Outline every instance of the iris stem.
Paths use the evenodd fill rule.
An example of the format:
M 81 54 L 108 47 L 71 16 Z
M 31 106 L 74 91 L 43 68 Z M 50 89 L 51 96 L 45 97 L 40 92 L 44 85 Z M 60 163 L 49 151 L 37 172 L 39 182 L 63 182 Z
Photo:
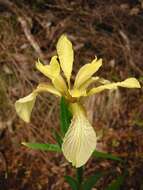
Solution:
M 78 189 L 81 190 L 82 190 L 83 174 L 84 170 L 83 171 L 83 167 L 79 167 L 81 168 L 77 168 L 76 171 L 76 176 L 78 184 Z

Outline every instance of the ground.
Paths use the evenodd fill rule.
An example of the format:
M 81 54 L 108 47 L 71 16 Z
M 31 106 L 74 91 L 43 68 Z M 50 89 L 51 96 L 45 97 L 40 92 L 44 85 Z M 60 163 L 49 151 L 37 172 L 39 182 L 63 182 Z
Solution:
M 75 176 L 75 169 L 70 166 L 61 154 L 47 153 L 28 149 L 22 146 L 20 142 L 56 142 L 52 136 L 53 129 L 59 130 L 59 100 L 49 94 L 43 94 L 39 96 L 35 106 L 30 124 L 24 123 L 16 114 L 14 107 L 14 103 L 17 99 L 26 95 L 41 81 L 48 80 L 35 70 L 35 62 L 39 56 L 44 62 L 49 62 L 51 56 L 55 54 L 55 47 L 57 40 L 61 34 L 66 33 L 73 43 L 75 52 L 74 75 L 80 66 L 92 60 L 96 54 L 96 56 L 103 59 L 103 66 L 97 74 L 112 81 L 120 81 L 132 76 L 138 78 L 142 86 L 143 83 L 143 58 L 143 2 L 136 0 L 81 0 L 77 1 L 55 0 L 20 0 L 0 0 L 0 107 L 0 190 L 66 190 L 70 189 L 64 178 L 66 174 Z M 111 92 L 106 92 L 92 97 L 85 101 L 89 118 L 95 128 L 99 138 L 97 149 L 101 151 L 109 152 L 120 157 L 124 160 L 124 165 L 118 162 L 95 158 L 90 160 L 86 166 L 85 177 L 100 171 L 108 172 L 108 174 L 99 181 L 95 187 L 98 190 L 105 190 L 108 184 L 126 169 L 128 173 L 121 190 L 143 190 L 143 184 L 142 180 L 143 172 L 143 142 L 142 138 L 143 134 L 143 98 L 142 89 L 138 90 L 121 89 Z

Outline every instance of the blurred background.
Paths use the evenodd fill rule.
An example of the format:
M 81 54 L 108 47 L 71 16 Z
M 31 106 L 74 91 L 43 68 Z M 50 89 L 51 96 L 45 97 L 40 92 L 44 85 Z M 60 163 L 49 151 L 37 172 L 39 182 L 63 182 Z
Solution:
M 67 0 L 0 0 L 0 190 L 66 190 L 70 189 L 68 185 L 64 180 L 64 174 L 74 175 L 74 170 L 66 161 L 62 155 L 53 153 L 47 153 L 28 149 L 22 146 L 20 142 L 45 142 L 54 143 L 55 141 L 52 135 L 53 129 L 59 131 L 59 104 L 60 100 L 49 94 L 43 94 L 38 96 L 30 124 L 24 123 L 16 114 L 14 107 L 15 101 L 21 97 L 25 96 L 35 88 L 39 82 L 48 80 L 35 69 L 35 62 L 38 57 L 47 63 L 56 52 L 56 43 L 61 34 L 66 33 L 74 45 L 75 57 L 73 76 L 77 72 L 80 67 L 93 59 L 95 55 L 99 58 L 103 58 L 103 66 L 97 74 L 111 81 L 120 81 L 130 77 L 136 77 L 143 85 L 143 0 L 81 0 L 77 1 Z M 118 156 L 125 160 L 128 175 L 121 190 L 143 190 L 143 101 L 142 89 L 120 89 L 112 92 L 107 91 L 86 100 L 86 105 L 89 117 L 99 137 L 97 150 L 108 152 Z M 122 173 L 123 165 L 117 162 L 95 159 L 91 159 L 85 167 L 86 168 L 85 177 L 98 171 L 110 171 L 110 175 L 102 178 L 97 184 L 95 190 L 103 190 L 114 178 Z

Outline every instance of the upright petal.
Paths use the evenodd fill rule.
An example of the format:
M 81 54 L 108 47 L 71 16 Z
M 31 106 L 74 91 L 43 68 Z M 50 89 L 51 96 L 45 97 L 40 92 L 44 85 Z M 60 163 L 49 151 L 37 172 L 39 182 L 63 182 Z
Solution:
M 96 140 L 97 142 L 96 134 L 93 128 L 87 119 L 85 114 L 80 105 L 79 105 L 75 103 L 74 106 L 76 106 L 74 110 L 74 115 L 70 126 L 63 140 L 62 149 L 64 155 L 67 160 L 72 163 L 72 165 L 76 167 L 76 168 L 80 167 L 86 163 L 92 154 L 96 147 Z
M 108 83 L 104 85 L 102 85 L 98 87 L 92 88 L 87 94 L 88 96 L 91 95 L 101 92 L 105 90 L 117 89 L 117 87 L 132 88 L 141 88 L 140 84 L 136 78 L 129 78 L 121 82 Z
M 16 100 L 15 107 L 16 111 L 20 118 L 24 120 L 24 121 L 28 123 L 29 121 L 30 123 L 30 118 L 32 110 L 34 106 L 37 94 L 37 93 L 34 92 L 32 93 L 27 96 L 23 98 L 20 98 L 17 102 Z
M 82 67 L 81 68 L 77 74 L 75 79 L 74 88 L 78 88 L 82 85 L 89 79 L 90 79 L 95 72 L 101 67 L 102 63 L 102 59 L 97 60 L 97 58 L 95 58 L 91 63 L 87 64 Z
M 50 63 L 49 65 L 45 65 L 40 62 L 40 61 L 39 59 L 36 63 L 36 68 L 47 77 L 51 79 L 54 77 L 57 77 L 60 73 L 60 68 L 59 64 L 57 60 L 57 56 L 53 56 L 51 59 Z
M 67 78 L 68 84 L 70 83 L 70 79 L 73 65 L 74 54 L 72 46 L 72 44 L 68 39 L 66 35 L 62 35 L 58 41 L 57 46 L 57 51 L 61 66 L 62 69 L 66 78 Z
M 60 74 L 60 68 L 59 63 L 57 59 L 57 56 L 53 56 L 51 59 L 50 64 L 48 65 L 43 65 L 38 59 L 38 62 L 36 62 L 36 66 L 39 71 L 49 78 L 50 78 L 54 86 L 59 92 L 60 93 L 64 94 L 67 90 L 67 87 L 65 82 L 63 78 Z
M 62 76 L 60 75 L 52 79 L 52 82 L 55 88 L 64 96 L 65 93 L 66 95 L 67 91 L 67 86 Z

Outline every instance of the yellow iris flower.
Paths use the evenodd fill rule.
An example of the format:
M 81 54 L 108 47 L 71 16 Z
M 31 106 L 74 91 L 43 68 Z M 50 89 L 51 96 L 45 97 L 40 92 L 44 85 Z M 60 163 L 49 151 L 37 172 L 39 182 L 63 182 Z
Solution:
M 79 167 L 85 164 L 95 149 L 97 140 L 95 131 L 94 130 L 87 118 L 86 113 L 83 107 L 80 103 L 80 98 L 85 96 L 89 96 L 100 92 L 105 90 L 116 89 L 119 87 L 132 88 L 139 88 L 141 87 L 137 79 L 132 77 L 125 80 L 121 82 L 111 82 L 102 78 L 98 77 L 93 77 L 93 75 L 102 65 L 102 59 L 95 58 L 91 63 L 85 64 L 77 73 L 73 86 L 70 82 L 73 65 L 74 55 L 72 44 L 69 40 L 66 35 L 62 35 L 59 39 L 56 47 L 57 49 L 57 55 L 52 57 L 49 65 L 43 65 L 39 59 L 36 63 L 36 68 L 47 77 L 51 80 L 51 84 L 45 83 L 39 84 L 37 88 L 33 92 L 27 96 L 16 101 L 15 106 L 17 114 L 26 122 L 29 122 L 32 110 L 35 103 L 36 97 L 40 92 L 44 92 L 46 91 L 60 97 L 63 96 L 66 98 L 69 103 L 70 107 L 73 117 L 69 128 L 63 140 L 62 149 L 64 155 L 67 160 L 72 163 L 74 167 Z M 96 83 L 96 87 L 90 89 L 91 83 Z

